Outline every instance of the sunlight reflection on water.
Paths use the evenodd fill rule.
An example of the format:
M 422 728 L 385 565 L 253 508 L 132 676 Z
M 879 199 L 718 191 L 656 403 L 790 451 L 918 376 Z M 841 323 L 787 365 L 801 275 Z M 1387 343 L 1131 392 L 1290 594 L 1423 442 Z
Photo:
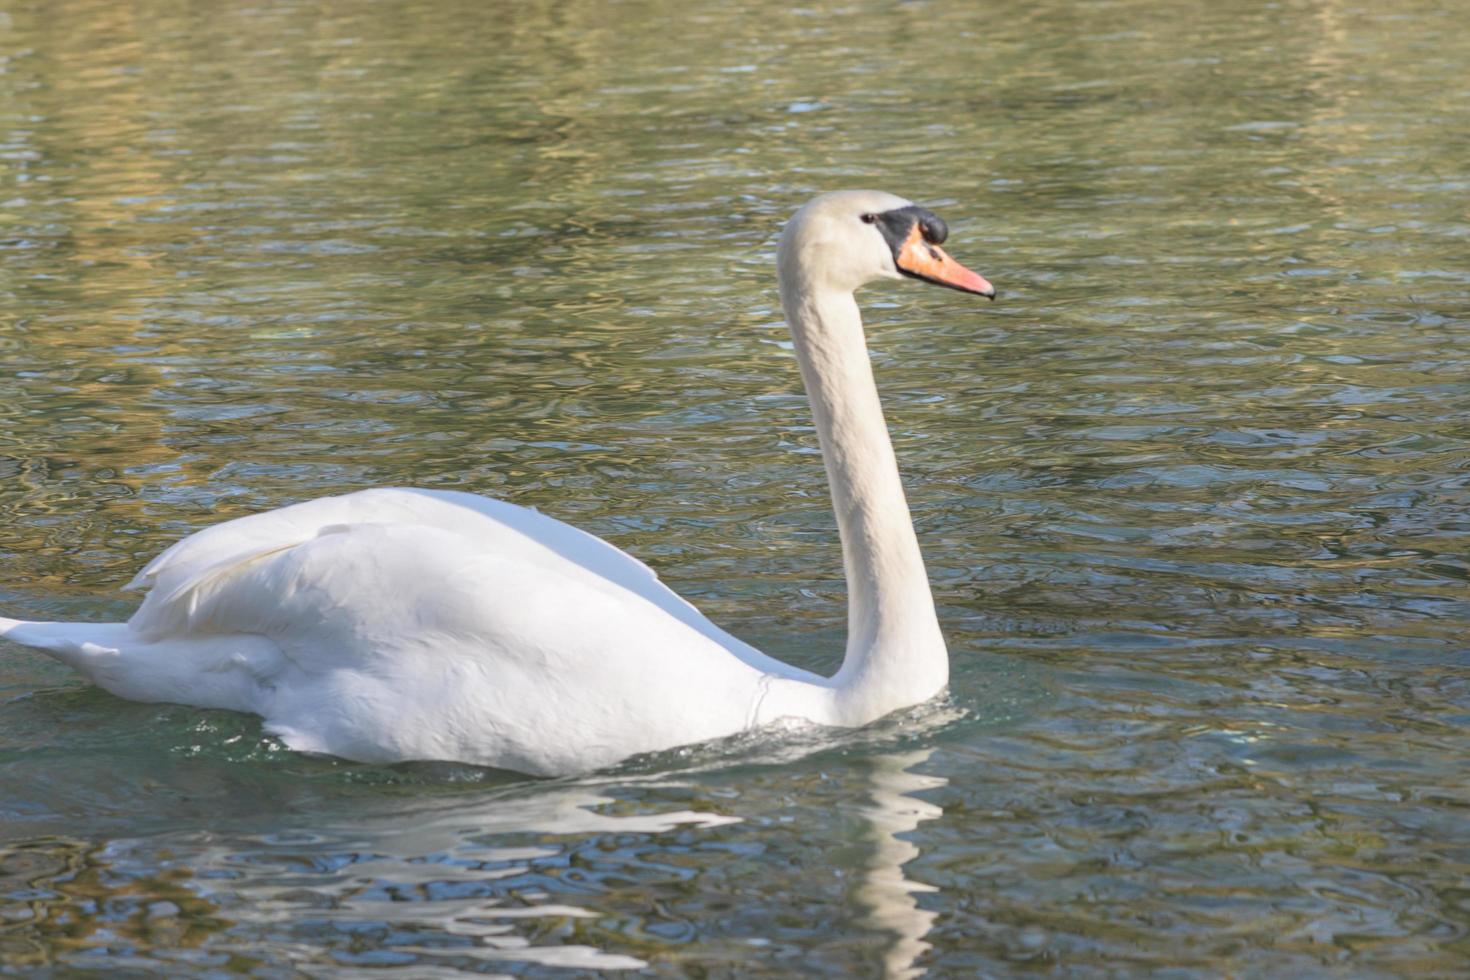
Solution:
M 846 627 L 840 564 L 813 435 L 770 280 L 779 222 L 813 191 L 873 185 L 913 196 L 947 217 L 954 253 L 1001 289 L 983 310 L 942 291 L 874 287 L 862 295 L 891 428 L 955 662 L 950 702 L 863 732 L 706 747 L 640 760 L 588 780 L 538 783 L 467 767 L 367 767 L 287 753 L 248 718 L 109 699 L 37 655 L 5 646 L 0 661 L 0 954 L 9 971 L 133 970 L 139 973 L 596 972 L 638 964 L 654 975 L 1251 974 L 1460 975 L 1469 956 L 1470 765 L 1470 360 L 1464 168 L 1470 23 L 1458 5 L 1224 4 L 1162 15 L 1156 3 L 813 7 L 643 3 L 333 5 L 287 0 L 229 8 L 65 0 L 10 10 L 0 76 L 0 611 L 44 618 L 122 618 L 135 600 L 115 592 L 147 558 L 199 526 L 337 490 L 404 483 L 488 492 L 573 521 L 642 557 L 722 626 L 812 670 L 834 669 Z

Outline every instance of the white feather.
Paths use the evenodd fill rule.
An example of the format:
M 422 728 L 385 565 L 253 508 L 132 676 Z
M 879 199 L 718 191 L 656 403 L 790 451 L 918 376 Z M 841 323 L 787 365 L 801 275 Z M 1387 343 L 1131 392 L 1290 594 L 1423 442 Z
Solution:
M 605 542 L 534 510 L 467 493 L 410 489 L 371 490 L 306 502 L 201 530 L 161 553 L 129 585 L 150 590 L 128 624 L 33 623 L 0 618 L 0 636 L 48 651 L 118 696 L 254 712 L 292 748 L 369 761 L 452 759 L 545 775 L 585 771 L 640 753 L 729 735 L 785 717 L 823 724 L 860 724 L 938 693 L 947 680 L 947 659 L 878 403 L 851 289 L 870 279 L 895 276 L 887 244 L 861 215 L 908 204 L 888 194 L 848 192 L 815 199 L 789 223 L 781 248 L 782 291 L 827 459 L 852 591 L 849 646 L 842 670 L 830 680 L 779 662 L 726 633 L 661 583 L 647 566 Z

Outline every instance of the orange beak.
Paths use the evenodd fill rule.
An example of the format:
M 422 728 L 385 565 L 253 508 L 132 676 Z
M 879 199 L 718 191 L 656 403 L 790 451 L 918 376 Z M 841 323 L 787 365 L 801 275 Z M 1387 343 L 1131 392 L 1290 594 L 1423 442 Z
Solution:
M 996 291 L 988 280 L 957 262 L 938 246 L 924 240 L 919 225 L 915 225 L 894 258 L 900 272 L 911 277 L 961 291 L 984 296 L 993 300 Z

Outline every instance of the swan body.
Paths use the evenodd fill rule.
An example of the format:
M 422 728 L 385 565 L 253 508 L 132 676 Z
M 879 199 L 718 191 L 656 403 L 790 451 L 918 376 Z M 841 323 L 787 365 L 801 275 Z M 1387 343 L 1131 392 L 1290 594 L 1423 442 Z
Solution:
M 778 254 L 782 297 L 823 446 L 849 581 L 849 640 L 842 669 L 828 679 L 775 660 L 725 632 L 660 582 L 648 566 L 592 535 L 531 509 L 468 493 L 418 489 L 376 489 L 304 502 L 204 529 L 172 546 L 146 566 L 129 586 L 149 589 L 141 606 L 127 623 L 51 623 L 0 618 L 0 637 L 48 652 L 118 696 L 256 713 L 290 748 L 364 761 L 456 760 L 543 775 L 583 772 L 638 754 L 723 737 L 785 719 L 853 727 L 938 694 L 948 681 L 948 660 L 874 386 L 853 290 L 871 279 L 907 275 L 990 297 L 990 285 L 937 248 L 947 233 L 938 218 L 900 198 L 877 192 L 839 192 L 815 198 L 789 221 Z

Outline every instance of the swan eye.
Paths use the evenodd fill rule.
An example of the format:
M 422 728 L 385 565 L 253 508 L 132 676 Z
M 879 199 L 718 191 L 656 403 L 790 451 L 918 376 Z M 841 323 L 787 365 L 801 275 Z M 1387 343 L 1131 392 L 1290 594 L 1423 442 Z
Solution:
M 866 224 L 873 224 L 877 222 L 878 216 L 872 213 L 866 213 L 861 215 L 861 220 Z

